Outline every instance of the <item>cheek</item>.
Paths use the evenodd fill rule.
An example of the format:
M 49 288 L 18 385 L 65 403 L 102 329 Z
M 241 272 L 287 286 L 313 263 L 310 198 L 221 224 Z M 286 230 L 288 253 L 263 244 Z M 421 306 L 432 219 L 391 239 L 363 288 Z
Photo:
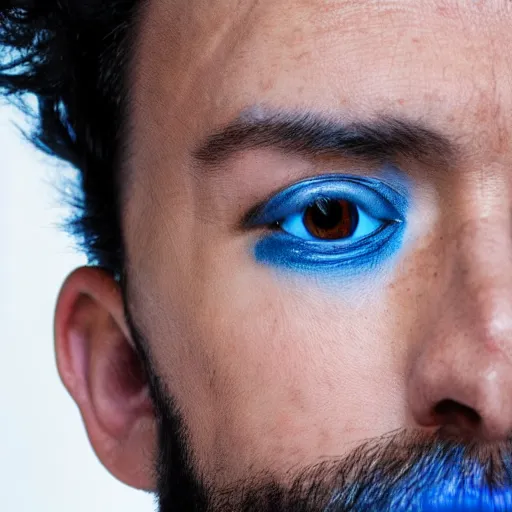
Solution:
M 400 417 L 401 389 L 396 384 L 400 358 L 392 346 L 401 336 L 391 318 L 396 316 L 386 292 L 354 301 L 304 283 L 278 280 L 268 271 L 252 266 L 232 265 L 225 261 L 201 267 L 209 270 L 196 277 L 193 295 L 187 303 L 195 305 L 193 309 L 181 309 L 180 314 L 187 320 L 178 322 L 185 327 L 179 334 L 179 366 L 168 357 L 161 358 L 170 364 L 164 370 L 170 389 L 185 412 L 199 466 L 221 483 L 262 470 L 284 473 L 293 465 L 315 463 L 319 456 L 340 456 L 353 447 L 352 442 L 388 431 L 403 423 Z

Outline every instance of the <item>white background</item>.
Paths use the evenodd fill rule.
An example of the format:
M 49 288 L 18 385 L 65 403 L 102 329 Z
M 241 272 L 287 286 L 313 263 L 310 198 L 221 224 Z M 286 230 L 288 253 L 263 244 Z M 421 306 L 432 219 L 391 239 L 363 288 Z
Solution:
M 72 240 L 56 227 L 66 213 L 54 184 L 56 178 L 70 170 L 34 149 L 23 137 L 14 123 L 23 126 L 23 117 L 13 108 L 0 104 L 0 392 L 0 511 L 5 512 L 148 512 L 155 510 L 153 496 L 129 488 L 118 482 L 101 466 L 89 444 L 78 410 L 60 382 L 56 368 L 53 347 L 53 311 L 60 285 L 72 269 L 85 263 L 85 258 L 73 250 Z

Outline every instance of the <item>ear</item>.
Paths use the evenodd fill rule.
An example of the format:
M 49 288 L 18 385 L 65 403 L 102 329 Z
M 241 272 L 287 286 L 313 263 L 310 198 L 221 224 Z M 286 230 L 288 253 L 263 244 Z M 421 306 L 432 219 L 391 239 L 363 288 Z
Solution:
M 55 346 L 58 370 L 64 384 L 79 408 L 91 443 L 97 455 L 106 468 L 117 478 L 126 484 L 139 489 L 153 490 L 157 487 L 154 476 L 156 445 L 156 425 L 146 377 L 136 352 L 125 320 L 122 296 L 118 283 L 106 272 L 98 268 L 82 267 L 72 272 L 62 286 L 55 312 Z

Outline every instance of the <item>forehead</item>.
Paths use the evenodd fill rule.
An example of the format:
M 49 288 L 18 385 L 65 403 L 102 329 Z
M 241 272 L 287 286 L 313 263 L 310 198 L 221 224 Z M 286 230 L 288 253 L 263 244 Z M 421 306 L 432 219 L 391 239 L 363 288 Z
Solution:
M 508 112 L 512 112 L 512 34 L 512 3 L 504 0 L 351 0 L 152 0 L 144 14 L 132 75 L 135 123 L 139 134 L 150 130 L 153 146 L 159 146 L 158 134 L 165 138 L 160 145 L 169 146 L 169 139 L 181 146 L 231 120 L 246 108 L 265 105 L 289 108 L 312 108 L 359 119 L 385 113 L 432 118 L 430 123 L 445 133 L 452 123 L 470 126 L 492 121 L 497 130 L 509 125 Z M 486 130 L 486 136 L 495 143 L 497 137 Z M 179 134 L 171 128 L 180 125 Z

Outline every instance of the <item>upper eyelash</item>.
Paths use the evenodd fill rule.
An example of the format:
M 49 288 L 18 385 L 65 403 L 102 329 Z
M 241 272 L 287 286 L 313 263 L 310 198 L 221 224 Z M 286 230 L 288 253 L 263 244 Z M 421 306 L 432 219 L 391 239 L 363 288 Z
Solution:
M 323 176 L 302 180 L 273 194 L 271 197 L 255 206 L 244 216 L 242 223 L 243 227 L 248 228 L 260 226 L 265 224 L 270 225 L 274 224 L 283 218 L 278 216 L 267 223 L 263 218 L 266 209 L 270 209 L 270 205 L 284 194 L 289 194 L 293 199 L 295 190 L 297 190 L 296 195 L 301 193 L 307 195 L 309 194 L 316 200 L 323 195 L 327 199 L 332 199 L 334 194 L 328 195 L 319 190 L 316 194 L 309 189 L 300 189 L 301 186 L 309 182 L 312 187 L 335 183 L 339 186 L 354 184 L 360 189 L 348 189 L 347 194 L 354 196 L 365 193 L 373 196 L 381 210 L 394 210 L 396 214 L 395 218 L 384 214 L 380 218 L 399 222 L 407 207 L 407 200 L 400 192 L 380 180 L 352 175 L 330 174 Z M 364 209 L 363 205 L 357 200 L 352 201 Z M 282 205 L 287 203 L 283 200 L 280 207 L 285 209 Z M 306 201 L 300 209 L 307 207 Z M 286 211 L 287 215 L 295 212 Z M 387 202 L 386 208 L 382 205 Z M 349 200 L 350 198 L 342 197 Z

